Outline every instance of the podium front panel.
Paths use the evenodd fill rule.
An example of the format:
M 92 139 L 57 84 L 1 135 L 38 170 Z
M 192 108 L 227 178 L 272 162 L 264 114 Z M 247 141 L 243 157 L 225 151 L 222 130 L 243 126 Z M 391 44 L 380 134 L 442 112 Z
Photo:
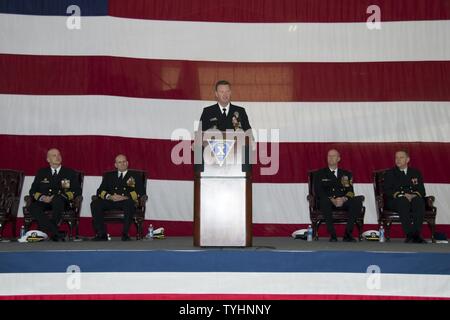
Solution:
M 246 178 L 203 178 L 200 183 L 201 197 L 202 200 L 200 208 L 200 246 L 246 246 Z

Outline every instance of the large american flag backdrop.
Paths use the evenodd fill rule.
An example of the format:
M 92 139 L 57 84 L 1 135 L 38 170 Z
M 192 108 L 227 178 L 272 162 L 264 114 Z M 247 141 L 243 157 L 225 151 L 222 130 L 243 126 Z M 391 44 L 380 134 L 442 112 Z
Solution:
M 412 165 L 423 172 L 428 193 L 436 196 L 439 228 L 449 230 L 450 214 L 450 0 L 284 0 L 248 1 L 168 0 L 160 1 L 128 0 L 1 0 L 0 6 L 0 167 L 24 170 L 26 174 L 23 195 L 27 193 L 36 170 L 45 165 L 45 150 L 55 146 L 62 151 L 64 165 L 85 172 L 81 233 L 91 236 L 89 200 L 100 183 L 102 172 L 113 168 L 114 157 L 119 153 L 127 154 L 131 168 L 146 170 L 149 175 L 146 219 L 165 227 L 168 235 L 193 235 L 193 167 L 189 164 L 175 165 L 171 160 L 171 149 L 179 142 L 171 140 L 172 132 L 179 127 L 194 132 L 194 121 L 199 119 L 202 109 L 214 101 L 213 86 L 218 79 L 226 79 L 233 83 L 233 103 L 246 107 L 253 129 L 279 129 L 280 167 L 275 175 L 260 175 L 261 164 L 255 165 L 253 171 L 253 215 L 255 235 L 286 235 L 309 222 L 307 196 L 307 171 L 324 166 L 326 151 L 331 147 L 338 148 L 342 157 L 341 167 L 353 170 L 356 192 L 366 196 L 366 224 L 377 224 L 372 182 L 372 171 L 393 166 L 395 149 L 406 148 L 410 151 Z M 381 29 L 370 29 L 366 22 L 372 14 L 367 8 L 375 4 L 380 8 Z M 70 27 L 72 11 L 67 8 L 75 4 L 81 11 L 80 28 Z

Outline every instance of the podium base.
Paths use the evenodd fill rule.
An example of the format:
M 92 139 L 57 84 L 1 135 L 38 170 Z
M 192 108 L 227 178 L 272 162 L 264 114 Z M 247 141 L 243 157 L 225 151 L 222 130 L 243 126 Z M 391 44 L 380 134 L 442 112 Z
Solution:
M 200 246 L 205 247 L 243 247 L 247 246 L 246 239 L 246 201 L 245 197 L 246 179 L 241 177 L 237 178 L 224 178 L 202 178 L 200 187 L 202 202 L 201 208 L 200 233 Z

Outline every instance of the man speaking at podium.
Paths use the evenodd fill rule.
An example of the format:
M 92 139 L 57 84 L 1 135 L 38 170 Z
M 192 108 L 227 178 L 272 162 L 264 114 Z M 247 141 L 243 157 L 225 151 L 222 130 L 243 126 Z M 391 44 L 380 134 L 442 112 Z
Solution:
M 202 131 L 205 131 L 209 129 L 216 129 L 222 131 L 230 129 L 235 131 L 241 129 L 245 131 L 251 128 L 245 109 L 242 107 L 231 104 L 231 84 L 225 80 L 219 80 L 215 86 L 215 95 L 217 99 L 217 103 L 213 105 L 204 108 L 201 117 Z
M 201 123 L 195 137 L 194 164 L 195 177 L 194 182 L 194 246 L 233 246 L 243 247 L 252 245 L 252 203 L 251 156 L 249 148 L 253 143 L 252 131 L 245 109 L 241 107 L 231 104 L 231 84 L 225 80 L 219 80 L 215 86 L 216 104 L 204 108 L 200 119 Z M 225 204 L 233 204 L 232 209 Z

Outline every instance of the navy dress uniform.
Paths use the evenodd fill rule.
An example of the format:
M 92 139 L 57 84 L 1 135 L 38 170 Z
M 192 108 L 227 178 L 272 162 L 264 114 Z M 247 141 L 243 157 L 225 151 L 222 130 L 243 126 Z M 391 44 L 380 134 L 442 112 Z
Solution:
M 58 225 L 60 222 L 63 211 L 68 207 L 70 201 L 82 193 L 76 172 L 72 169 L 61 166 L 58 171 L 50 167 L 40 169 L 37 173 L 32 184 L 29 194 L 34 200 L 31 205 L 29 210 L 33 218 L 37 220 L 40 229 L 47 233 L 51 233 L 54 240 L 58 240 Z M 52 201 L 49 203 L 42 202 L 42 198 L 45 196 L 53 196 Z M 49 218 L 45 213 L 46 210 L 52 210 L 52 216 Z
M 93 223 L 97 236 L 103 239 L 106 238 L 106 229 L 104 221 L 103 212 L 107 210 L 118 209 L 123 210 L 125 215 L 122 236 L 122 240 L 124 237 L 128 238 L 128 231 L 136 210 L 136 204 L 141 196 L 145 195 L 143 183 L 139 175 L 134 170 L 128 170 L 123 177 L 119 171 L 108 172 L 104 174 L 101 184 L 97 191 L 98 198 L 91 203 L 91 210 L 93 218 Z M 115 194 L 128 197 L 128 200 L 118 201 L 113 201 L 108 199 Z
M 355 197 L 353 186 L 352 173 L 349 171 L 341 169 L 336 169 L 338 174 L 327 167 L 317 171 L 314 176 L 314 190 L 319 209 L 323 212 L 325 218 L 328 231 L 331 236 L 330 241 L 336 241 L 336 233 L 333 225 L 332 212 L 333 210 L 337 209 L 333 204 L 330 199 L 338 197 L 346 197 L 348 200 L 343 203 L 342 209 L 348 210 L 348 219 L 346 227 L 344 239 L 346 241 L 348 240 L 355 241 L 351 236 L 356 218 L 360 215 L 362 208 L 362 201 L 359 197 Z
M 404 231 L 407 236 L 407 242 L 423 242 L 423 240 L 420 236 L 421 229 L 425 213 L 425 203 L 424 198 L 426 194 L 422 175 L 419 170 L 412 168 L 407 168 L 406 173 L 397 166 L 385 172 L 384 180 L 384 191 L 387 197 L 386 202 L 386 207 L 399 213 L 400 220 Z M 417 196 L 410 201 L 404 196 L 407 194 L 413 194 Z
M 242 129 L 244 132 L 251 128 L 246 112 L 244 108 L 236 105 L 230 104 L 228 112 L 224 114 L 220 107 L 218 103 L 204 108 L 200 119 L 202 126 L 202 131 L 205 131 L 209 129 L 216 129 L 222 131 L 229 129 Z

